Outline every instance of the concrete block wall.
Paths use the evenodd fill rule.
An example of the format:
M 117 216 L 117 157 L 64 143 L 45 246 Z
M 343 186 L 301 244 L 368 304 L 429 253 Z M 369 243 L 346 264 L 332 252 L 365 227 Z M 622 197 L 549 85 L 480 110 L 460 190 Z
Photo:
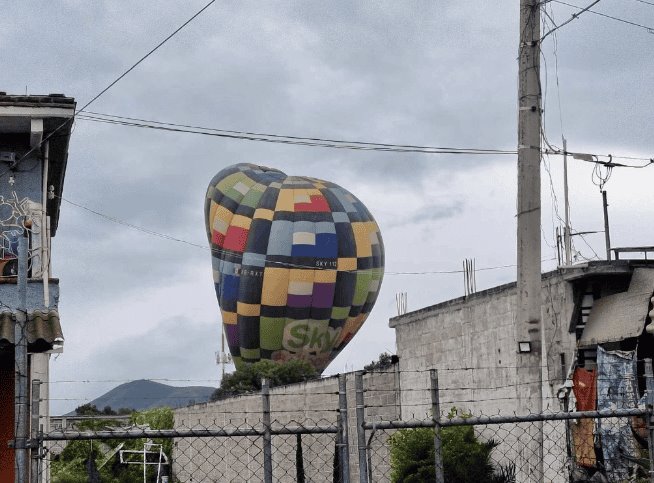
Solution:
M 395 329 L 401 376 L 400 381 L 402 406 L 423 413 L 429 409 L 429 392 L 413 390 L 430 387 L 428 369 L 438 369 L 441 405 L 444 411 L 449 411 L 449 404 L 477 414 L 513 413 L 516 383 L 516 365 L 517 343 L 515 331 L 515 312 L 516 295 L 515 284 L 508 284 L 464 298 L 457 299 L 391 319 L 390 326 Z M 567 366 L 571 362 L 575 349 L 575 337 L 567 331 L 573 307 L 572 287 L 555 274 L 543 279 L 542 302 L 542 316 L 545 339 L 543 378 L 546 384 L 544 407 L 548 404 L 554 409 L 556 390 L 565 378 L 561 366 L 560 354 L 565 354 Z
M 173 469 L 175 477 L 181 482 L 211 481 L 263 482 L 263 450 L 261 437 L 231 437 L 227 438 L 179 438 L 175 440 L 173 455 Z M 271 420 L 274 427 L 304 425 L 308 427 L 336 425 L 338 416 L 338 378 L 334 376 L 313 381 L 278 387 L 270 389 Z M 175 429 L 261 427 L 262 409 L 262 396 L 257 393 L 175 409 Z M 394 370 L 382 372 L 371 372 L 364 375 L 365 399 L 368 419 L 396 420 L 400 418 L 399 376 Z M 332 481 L 335 444 L 335 434 L 303 434 L 301 440 L 306 481 Z M 273 480 L 281 482 L 296 482 L 296 452 L 298 441 L 296 435 L 280 435 L 272 437 Z M 354 373 L 347 373 L 347 394 L 350 474 L 352 481 L 358 481 L 358 459 Z M 387 458 L 377 458 L 373 469 L 374 481 L 388 481 L 389 471 Z
M 423 417 L 430 412 L 430 394 L 420 388 L 429 388 L 429 369 L 438 369 L 439 391 L 442 418 L 453 408 L 475 415 L 513 414 L 520 407 L 516 390 L 522 381 L 516 380 L 517 342 L 515 329 L 516 307 L 516 284 L 509 284 L 443 303 L 391 319 L 390 326 L 395 328 L 400 371 L 402 418 Z M 566 366 L 572 362 L 575 352 L 575 336 L 567 332 L 573 309 L 572 286 L 556 272 L 543 277 L 541 294 L 542 302 L 541 312 L 544 336 L 543 367 L 543 410 L 553 411 L 560 410 L 556 392 L 566 375 L 561 363 L 561 354 L 565 354 Z M 493 439 L 501 444 L 494 452 L 499 463 L 513 462 L 524 471 L 518 474 L 518 481 L 531 481 L 536 464 L 533 451 L 536 423 L 513 426 L 476 428 L 483 439 Z M 545 440 L 544 447 L 546 481 L 558 481 L 562 462 L 565 457 L 565 435 L 546 422 Z

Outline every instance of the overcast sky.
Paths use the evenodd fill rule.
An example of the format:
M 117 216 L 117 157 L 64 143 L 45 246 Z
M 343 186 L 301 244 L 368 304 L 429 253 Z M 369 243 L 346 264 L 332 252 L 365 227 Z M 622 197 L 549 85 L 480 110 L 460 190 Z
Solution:
M 474 2 L 448 1 L 217 2 L 90 107 L 90 111 L 218 128 L 313 137 L 441 146 L 516 149 L 518 1 L 481 0 Z M 216 172 L 232 163 L 249 162 L 278 168 L 290 175 L 305 175 L 334 181 L 357 195 L 376 217 L 385 240 L 387 272 L 457 270 L 465 257 L 475 257 L 479 268 L 515 264 L 516 156 L 458 156 L 349 151 L 262 143 L 140 129 L 78 120 L 71 139 L 64 198 L 132 224 L 206 246 L 202 205 L 207 184 Z M 52 361 L 52 412 L 65 412 L 118 384 L 110 381 L 165 377 L 175 384 L 218 385 L 220 370 L 214 358 L 220 343 L 220 317 L 213 289 L 209 251 L 156 237 L 111 222 L 64 202 L 53 248 L 53 272 L 61 281 L 60 314 L 66 340 L 64 353 Z M 54 2 L 6 2 L 0 22 L 0 89 L 12 94 L 64 92 L 82 105 L 200 8 L 206 1 L 66 1 Z M 645 29 L 588 13 L 548 37 L 543 46 L 546 136 L 558 146 L 563 132 L 570 150 L 651 157 L 654 96 L 652 86 L 654 36 Z M 360 332 L 326 372 L 358 369 L 384 351 L 395 352 L 395 338 L 387 320 L 396 314 L 395 293 L 407 291 L 409 311 L 463 295 L 462 274 L 395 275 L 387 273 L 375 309 Z M 608 185 L 613 246 L 654 245 L 653 169 L 615 169 Z M 569 171 L 573 229 L 602 230 L 601 195 L 591 179 L 593 166 L 574 161 Z M 562 158 L 551 156 L 551 178 L 543 171 L 543 246 L 544 270 L 555 268 L 553 190 L 562 215 Z M 648 26 L 654 26 L 654 7 L 635 0 L 602 0 L 593 10 Z M 515 280 L 515 267 L 478 272 L 479 290 Z M 603 256 L 604 240 L 601 233 L 574 242 L 583 257 Z M 552 1 L 547 9 L 558 24 L 577 10 Z

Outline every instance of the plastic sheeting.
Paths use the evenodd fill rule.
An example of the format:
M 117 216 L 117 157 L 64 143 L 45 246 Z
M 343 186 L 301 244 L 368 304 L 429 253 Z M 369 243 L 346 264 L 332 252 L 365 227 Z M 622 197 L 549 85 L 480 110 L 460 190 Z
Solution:
M 599 344 L 622 341 L 626 339 L 640 336 L 645 325 L 648 305 L 654 289 L 654 270 L 649 269 L 637 268 L 633 274 L 628 291 L 606 296 L 595 300 L 582 335 L 578 343 L 579 348 L 592 348 Z
M 597 352 L 597 410 L 605 410 L 631 408 L 638 406 L 636 371 L 636 351 L 607 351 L 598 345 Z M 632 434 L 628 418 L 606 418 L 599 420 L 598 429 L 601 441 L 606 474 L 610 481 L 621 481 L 627 479 L 632 471 L 633 464 L 622 456 L 638 457 L 637 443 Z
M 594 435 L 595 421 L 592 419 L 581 419 L 571 425 L 571 429 L 574 448 L 575 460 L 579 465 L 589 468 L 595 466 L 596 462 L 594 443 Z M 596 409 L 597 396 L 596 383 L 597 371 L 589 371 L 583 368 L 576 368 L 573 377 L 574 386 L 573 387 L 574 395 L 577 402 L 576 407 L 577 411 L 591 411 Z

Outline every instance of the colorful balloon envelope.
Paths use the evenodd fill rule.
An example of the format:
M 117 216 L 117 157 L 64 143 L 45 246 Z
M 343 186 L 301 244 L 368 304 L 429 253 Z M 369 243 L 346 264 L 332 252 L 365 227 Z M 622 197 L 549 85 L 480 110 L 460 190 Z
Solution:
M 336 184 L 313 178 L 289 176 L 278 170 L 250 164 L 238 164 L 220 171 L 209 184 L 205 202 L 205 221 L 212 252 L 213 276 L 225 334 L 236 367 L 263 359 L 278 361 L 300 359 L 308 361 L 321 373 L 349 342 L 364 323 L 376 300 L 383 276 L 384 254 L 382 238 L 377 224 L 368 210 L 356 197 Z

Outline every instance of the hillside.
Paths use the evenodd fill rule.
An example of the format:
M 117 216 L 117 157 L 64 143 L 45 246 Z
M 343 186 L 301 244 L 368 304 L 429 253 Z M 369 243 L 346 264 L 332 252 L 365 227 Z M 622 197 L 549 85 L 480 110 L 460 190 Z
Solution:
M 122 384 L 90 402 L 101 410 L 108 405 L 115 410 L 122 408 L 128 408 L 140 410 L 164 406 L 168 406 L 174 408 L 207 401 L 215 389 L 214 387 L 196 386 L 177 387 L 147 380 L 138 380 Z

